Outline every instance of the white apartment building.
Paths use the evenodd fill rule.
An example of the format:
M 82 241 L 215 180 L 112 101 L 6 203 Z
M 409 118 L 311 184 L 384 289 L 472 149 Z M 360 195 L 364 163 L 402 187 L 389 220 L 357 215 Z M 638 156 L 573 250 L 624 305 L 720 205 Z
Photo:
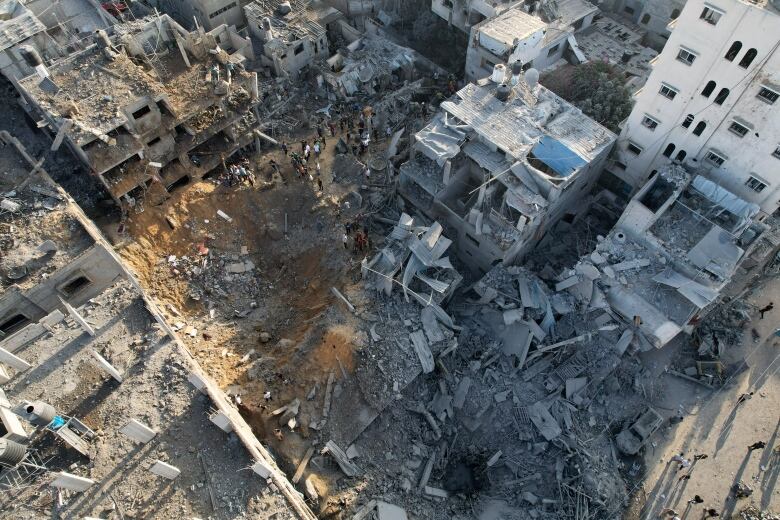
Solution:
M 623 187 L 628 194 L 642 186 L 660 167 L 673 161 L 685 164 L 742 199 L 759 205 L 764 216 L 777 210 L 780 197 L 780 31 L 780 0 L 689 0 L 679 17 L 670 23 L 672 33 L 664 50 L 653 63 L 653 70 L 644 88 L 637 93 L 634 109 L 623 125 L 617 148 L 607 170 L 626 183 Z

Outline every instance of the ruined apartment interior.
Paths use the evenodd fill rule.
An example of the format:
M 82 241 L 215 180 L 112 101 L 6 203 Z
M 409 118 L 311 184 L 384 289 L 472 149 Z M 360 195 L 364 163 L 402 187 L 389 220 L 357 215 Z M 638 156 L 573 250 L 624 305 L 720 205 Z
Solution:
M 780 35 L 780 4 L 771 0 L 519 0 L 515 1 L 235 0 L 0 0 L 0 518 L 146 519 L 609 520 L 709 518 L 768 520 L 780 518 L 777 351 L 780 322 L 771 299 L 780 297 L 779 156 L 780 36 L 739 55 L 749 32 Z M 605 90 L 634 107 L 620 123 L 596 117 Z M 708 101 L 710 76 L 740 94 Z M 590 86 L 572 99 L 559 85 L 584 81 Z M 666 154 L 669 134 L 691 153 Z M 695 119 L 717 129 L 712 137 L 689 127 Z

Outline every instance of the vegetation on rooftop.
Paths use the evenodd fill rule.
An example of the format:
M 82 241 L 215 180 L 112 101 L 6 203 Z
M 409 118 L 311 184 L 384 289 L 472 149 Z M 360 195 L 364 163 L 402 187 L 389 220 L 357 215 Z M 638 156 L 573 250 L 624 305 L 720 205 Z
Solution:
M 561 97 L 579 108 L 587 115 L 614 132 L 619 132 L 618 124 L 628 116 L 632 107 L 631 94 L 624 84 L 625 79 L 617 68 L 605 62 L 592 62 L 579 65 L 567 65 L 542 75 L 540 81 L 543 85 Z

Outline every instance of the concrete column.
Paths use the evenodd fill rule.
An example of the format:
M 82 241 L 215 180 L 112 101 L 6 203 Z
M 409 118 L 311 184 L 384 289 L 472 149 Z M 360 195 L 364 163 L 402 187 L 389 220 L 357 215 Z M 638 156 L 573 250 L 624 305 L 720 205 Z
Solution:
M 121 383 L 123 380 L 123 378 L 119 371 L 109 363 L 109 362 L 93 349 L 91 349 L 90 352 L 93 357 L 96 361 L 98 367 L 102 369 L 108 373 L 117 381 Z
M 221 410 L 216 413 L 211 415 L 209 418 L 210 421 L 219 427 L 219 428 L 228 433 L 232 431 L 233 427 L 228 418 Z
M 10 381 L 10 377 L 2 365 L 0 365 L 0 384 L 4 384 Z
M 93 480 L 64 472 L 60 472 L 51 484 L 51 486 L 63 489 L 79 492 L 85 491 L 95 483 Z
M 157 434 L 153 429 L 134 419 L 131 419 L 129 423 L 122 427 L 119 431 L 126 436 L 138 442 L 146 443 L 152 440 Z
M 7 432 L 3 437 L 11 441 L 17 442 L 22 444 L 26 443 L 29 437 L 23 426 L 19 420 L 18 416 L 5 406 L 0 406 L 0 421 Z
M 167 479 L 172 480 L 176 478 L 180 475 L 181 471 L 177 468 L 162 461 L 157 460 L 152 467 L 150 467 L 149 471 L 159 476 L 161 476 Z
M 94 330 L 84 319 L 78 312 L 78 311 L 61 298 L 59 299 L 69 314 L 89 335 L 94 337 L 96 334 Z
M 191 372 L 188 376 L 188 380 L 197 390 L 206 395 L 207 395 L 206 384 L 201 375 L 200 375 L 195 372 Z
M 24 371 L 32 367 L 31 365 L 22 359 L 18 357 L 4 349 L 0 347 L 0 362 L 4 363 L 9 366 L 19 371 Z

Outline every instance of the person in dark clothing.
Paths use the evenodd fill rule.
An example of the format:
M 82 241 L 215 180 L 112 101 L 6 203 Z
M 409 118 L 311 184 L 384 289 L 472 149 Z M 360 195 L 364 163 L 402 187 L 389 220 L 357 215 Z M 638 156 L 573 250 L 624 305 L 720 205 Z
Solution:
M 282 142 L 281 147 L 282 150 L 284 155 L 287 156 L 288 150 L 288 146 L 286 142 Z
M 721 515 L 720 514 L 717 510 L 713 508 L 710 508 L 705 511 L 705 518 L 719 517 Z
M 703 499 L 698 495 L 695 495 L 695 496 L 687 502 L 690 504 L 699 504 L 703 503 Z
M 748 450 L 751 451 L 759 449 L 764 449 L 766 446 L 766 442 L 762 441 L 758 441 L 748 446 Z
M 769 304 L 759 310 L 760 315 L 760 319 L 763 319 L 765 313 L 769 312 L 773 310 L 774 306 L 773 302 L 770 302 Z

